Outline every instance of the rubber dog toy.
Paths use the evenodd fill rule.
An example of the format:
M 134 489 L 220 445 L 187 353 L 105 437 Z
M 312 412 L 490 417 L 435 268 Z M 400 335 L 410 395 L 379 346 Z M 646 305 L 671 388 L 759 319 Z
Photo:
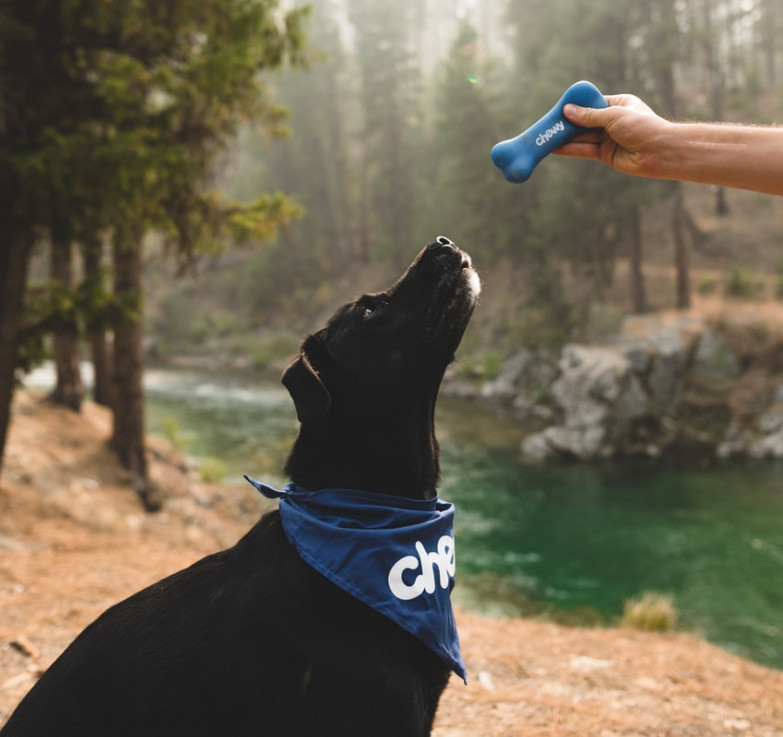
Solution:
M 587 81 L 579 81 L 568 88 L 552 109 L 529 128 L 514 138 L 497 143 L 492 149 L 491 154 L 492 161 L 502 172 L 507 180 L 514 183 L 524 182 L 530 177 L 537 164 L 550 153 L 563 145 L 580 133 L 588 129 L 571 123 L 563 116 L 563 108 L 568 103 L 573 103 L 583 107 L 600 108 L 608 107 L 607 101 L 595 85 Z

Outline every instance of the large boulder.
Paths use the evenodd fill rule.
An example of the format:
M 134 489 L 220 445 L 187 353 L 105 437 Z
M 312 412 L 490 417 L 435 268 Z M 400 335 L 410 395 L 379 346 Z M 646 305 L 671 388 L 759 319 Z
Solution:
M 649 400 L 638 377 L 633 371 L 631 362 L 619 351 L 613 348 L 570 345 L 564 348 L 560 365 L 560 374 L 551 387 L 551 396 L 562 414 L 562 422 L 527 438 L 522 445 L 526 455 L 539 459 L 555 456 L 569 456 L 583 461 L 610 457 L 616 454 L 618 444 L 624 444 L 636 421 L 646 416 Z
M 662 447 L 672 441 L 672 423 L 667 419 L 679 397 L 694 340 L 692 330 L 683 331 L 679 324 L 647 335 L 626 336 L 602 346 L 568 345 L 563 349 L 558 375 L 551 387 L 550 393 L 561 421 L 527 437 L 522 444 L 523 453 L 531 459 L 542 460 L 560 457 L 569 457 L 584 461 L 634 454 L 659 455 Z

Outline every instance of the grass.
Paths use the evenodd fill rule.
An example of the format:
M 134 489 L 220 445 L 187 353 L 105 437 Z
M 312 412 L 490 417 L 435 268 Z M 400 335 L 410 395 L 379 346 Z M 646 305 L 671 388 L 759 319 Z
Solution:
M 622 626 L 646 631 L 659 632 L 665 632 L 674 629 L 680 614 L 677 609 L 672 596 L 656 592 L 644 592 L 641 597 L 629 600 L 625 603 L 623 616 L 621 622 Z
M 725 296 L 744 299 L 753 298 L 758 292 L 758 285 L 749 270 L 740 265 L 736 265 L 730 270 L 725 287 Z
M 162 431 L 163 437 L 167 440 L 176 448 L 182 452 L 186 452 L 193 439 L 192 434 L 186 433 L 182 431 L 178 422 L 175 417 L 169 415 L 164 418 L 163 422 Z
M 200 464 L 199 470 L 202 481 L 208 483 L 216 483 L 222 480 L 225 476 L 227 472 L 226 466 L 218 459 L 212 456 L 207 456 Z
M 292 356 L 297 350 L 299 343 L 298 339 L 289 334 L 279 333 L 273 333 L 262 339 L 255 339 L 253 348 L 252 359 L 254 368 L 262 370 L 268 367 L 273 361 L 280 360 L 286 360 Z

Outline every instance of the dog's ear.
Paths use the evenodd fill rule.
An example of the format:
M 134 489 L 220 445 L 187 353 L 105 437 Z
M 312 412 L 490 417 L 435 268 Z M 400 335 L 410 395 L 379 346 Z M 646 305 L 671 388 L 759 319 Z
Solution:
M 297 357 L 291 361 L 282 376 L 282 382 L 293 399 L 299 421 L 303 424 L 323 418 L 328 412 L 331 406 L 331 395 L 307 356 L 303 349 Z

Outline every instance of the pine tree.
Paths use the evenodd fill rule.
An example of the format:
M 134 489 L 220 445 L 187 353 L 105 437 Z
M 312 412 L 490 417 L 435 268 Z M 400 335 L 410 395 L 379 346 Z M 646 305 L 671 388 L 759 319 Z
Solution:
M 288 109 L 292 135 L 277 144 L 267 153 L 265 171 L 260 181 L 273 182 L 285 191 L 295 193 L 307 216 L 293 226 L 288 236 L 293 243 L 306 250 L 311 264 L 321 265 L 327 272 L 339 270 L 356 257 L 356 211 L 355 160 L 349 143 L 356 129 L 356 107 L 346 81 L 347 61 L 334 4 L 327 1 L 313 7 L 312 31 L 308 41 L 312 61 L 306 73 L 291 72 L 282 75 L 278 83 L 278 98 Z
M 635 310 L 647 309 L 641 273 L 641 232 L 638 226 L 641 206 L 655 195 L 655 187 L 641 180 L 633 180 L 590 162 L 549 160 L 539 168 L 525 186 L 534 190 L 537 201 L 531 242 L 535 245 L 540 274 L 559 281 L 561 271 L 557 263 L 564 261 L 570 265 L 579 283 L 589 285 L 571 297 L 583 300 L 578 313 L 587 315 L 586 302 L 601 298 L 612 281 L 618 252 L 625 247 L 631 264 L 630 297 Z M 590 79 L 605 93 L 630 88 L 642 93 L 643 81 L 631 44 L 636 42 L 639 29 L 639 4 L 631 0 L 610 1 L 558 0 L 533 6 L 528 0 L 515 0 L 510 7 L 509 20 L 517 31 L 516 61 L 517 79 L 511 80 L 529 109 L 541 114 L 547 111 L 569 85 L 580 79 Z M 557 294 L 561 291 L 542 284 L 545 294 Z M 532 112 L 522 128 L 534 122 L 537 114 Z
M 477 30 L 465 20 L 459 28 L 448 57 L 439 72 L 435 96 L 434 125 L 434 139 L 431 144 L 430 171 L 437 174 L 436 179 L 431 175 L 425 179 L 425 186 L 429 191 L 428 203 L 431 210 L 428 220 L 436 231 L 448 229 L 448 235 L 470 248 L 480 248 L 486 260 L 526 247 L 524 235 L 530 227 L 529 213 L 532 202 L 530 189 L 509 186 L 491 162 L 489 155 L 492 147 L 501 136 L 503 108 L 498 90 L 498 75 L 493 60 L 481 58 Z
M 267 238 L 294 210 L 281 198 L 260 198 L 248 206 L 222 202 L 204 189 L 214 155 L 236 129 L 241 115 L 254 116 L 274 127 L 282 111 L 272 104 L 258 73 L 295 58 L 302 43 L 302 10 L 279 15 L 276 0 L 214 0 L 204 3 L 172 2 L 108 3 L 92 0 L 64 4 L 41 1 L 4 7 L 0 14 L 2 90 L 10 90 L 4 112 L 0 183 L 19 183 L 8 228 L 9 264 L 21 286 L 4 297 L 0 323 L 11 358 L 0 365 L 0 439 L 4 439 L 19 329 L 18 305 L 23 293 L 27 260 L 35 228 L 49 228 L 53 215 L 68 215 L 62 231 L 95 236 L 100 229 L 108 229 L 114 240 L 116 298 L 124 305 L 115 328 L 113 443 L 125 464 L 134 471 L 134 485 L 149 509 L 160 505 L 147 479 L 141 377 L 142 250 L 144 233 L 154 227 L 170 239 L 185 264 L 201 248 L 221 246 L 229 229 Z M 83 193 L 93 190 L 100 205 L 88 214 L 84 208 L 57 208 L 68 192 Z M 60 151 L 65 161 L 87 141 L 85 158 L 64 177 L 62 168 L 51 165 Z
M 420 80 L 412 39 L 414 27 L 412 21 L 419 0 L 404 0 L 394 3 L 380 3 L 373 0 L 348 0 L 349 17 L 354 29 L 362 122 L 358 139 L 361 150 L 359 181 L 359 244 L 363 258 L 368 261 L 372 254 L 390 257 L 400 269 L 407 261 L 413 241 L 415 213 L 413 174 L 415 162 L 415 140 L 420 131 L 421 114 L 419 102 Z

